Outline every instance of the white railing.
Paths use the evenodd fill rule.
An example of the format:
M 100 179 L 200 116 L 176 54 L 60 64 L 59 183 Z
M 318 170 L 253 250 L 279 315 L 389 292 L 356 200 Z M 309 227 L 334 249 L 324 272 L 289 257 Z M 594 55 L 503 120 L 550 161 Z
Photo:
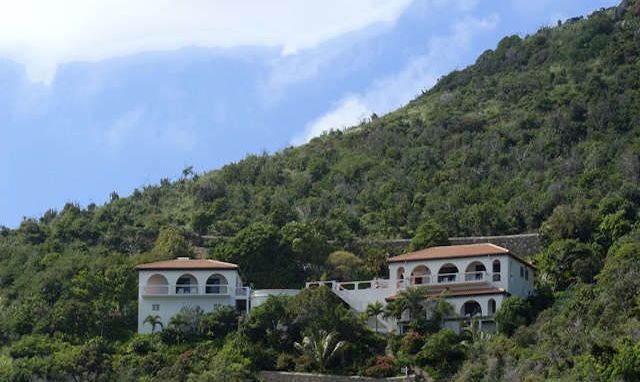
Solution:
M 496 273 L 492 274 L 484 271 L 479 271 L 477 272 L 453 273 L 433 275 L 424 275 L 416 276 L 404 279 L 398 280 L 397 285 L 399 289 L 411 286 L 446 284 L 455 284 L 477 282 L 496 282 L 500 281 L 500 274 Z
M 433 275 L 420 275 L 398 280 L 396 286 L 397 289 L 401 289 L 411 287 L 469 283 L 486 282 L 500 282 L 500 273 L 489 273 L 482 270 L 477 272 L 452 273 Z M 335 281 L 315 281 L 306 283 L 306 287 L 309 288 L 324 286 L 337 291 L 349 291 L 371 289 L 378 289 L 389 288 L 389 280 L 385 279 L 373 279 L 375 280 L 345 282 Z
M 249 292 L 249 288 L 247 287 L 236 287 L 236 296 L 248 296 Z
M 149 296 L 225 296 L 229 295 L 229 290 L 228 285 L 214 284 L 208 284 L 204 286 L 201 286 L 193 284 L 178 284 L 174 285 L 145 285 L 143 288 L 143 294 Z
M 325 286 L 333 290 L 340 291 L 366 290 L 369 289 L 384 289 L 389 287 L 389 280 L 385 279 L 372 279 L 374 280 L 342 282 L 338 281 L 319 281 L 307 282 L 306 285 L 307 288 L 319 287 L 320 286 Z

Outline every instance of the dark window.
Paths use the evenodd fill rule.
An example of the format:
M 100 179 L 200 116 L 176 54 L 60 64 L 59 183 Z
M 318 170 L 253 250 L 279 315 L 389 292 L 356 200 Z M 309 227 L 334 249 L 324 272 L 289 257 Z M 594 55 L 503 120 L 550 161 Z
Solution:
M 501 280 L 501 274 L 500 276 L 501 270 L 501 265 L 499 260 L 494 260 L 493 264 L 492 265 L 492 270 L 493 272 L 492 279 L 495 283 L 496 282 Z
M 520 267 L 520 274 L 521 278 L 524 277 L 524 269 L 521 265 Z

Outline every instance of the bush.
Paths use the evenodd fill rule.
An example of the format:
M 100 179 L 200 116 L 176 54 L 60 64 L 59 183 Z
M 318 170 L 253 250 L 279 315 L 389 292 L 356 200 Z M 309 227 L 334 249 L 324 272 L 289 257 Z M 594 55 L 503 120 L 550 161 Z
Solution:
M 365 369 L 363 374 L 369 377 L 382 378 L 396 376 L 397 370 L 394 359 L 390 357 L 386 356 L 377 356 L 374 360 L 372 365 Z
M 434 222 L 430 221 L 419 226 L 414 236 L 411 241 L 409 248 L 410 251 L 414 251 L 434 246 L 445 245 L 449 243 L 447 231 L 441 226 Z
M 512 296 L 507 298 L 502 302 L 501 306 L 494 316 L 495 321 L 499 332 L 510 336 L 520 326 L 526 325 L 530 322 L 531 314 L 531 307 L 528 301 L 518 296 Z
M 460 338 L 454 332 L 449 329 L 443 329 L 427 338 L 422 348 L 416 358 L 416 364 L 427 369 L 432 376 L 437 379 L 451 375 L 456 372 L 466 357 L 466 353 L 465 348 L 462 344 Z

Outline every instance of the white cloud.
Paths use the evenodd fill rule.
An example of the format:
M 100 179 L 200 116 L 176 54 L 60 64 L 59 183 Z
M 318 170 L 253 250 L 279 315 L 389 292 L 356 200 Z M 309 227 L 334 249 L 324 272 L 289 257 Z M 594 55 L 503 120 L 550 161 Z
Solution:
M 181 119 L 179 123 L 170 119 L 165 120 L 161 123 L 155 121 L 153 113 L 148 113 L 142 106 L 132 109 L 120 116 L 109 126 L 104 131 L 100 129 L 92 131 L 97 142 L 104 144 L 114 152 L 118 152 L 136 145 L 140 142 L 157 147 L 177 149 L 184 151 L 192 150 L 196 145 L 197 141 L 195 132 L 190 127 L 194 121 L 188 119 Z
M 311 139 L 333 129 L 339 129 L 349 127 L 357 124 L 368 117 L 371 113 L 369 109 L 361 100 L 356 97 L 347 97 L 340 102 L 336 107 L 324 115 L 308 124 L 303 134 L 293 139 L 291 144 L 297 145 L 305 143 Z
M 0 56 L 11 59 L 26 66 L 29 77 L 33 80 L 51 82 L 58 64 L 76 61 L 94 61 L 148 51 L 172 50 L 189 46 L 212 47 L 259 46 L 280 47 L 283 54 L 292 54 L 300 50 L 312 47 L 322 42 L 376 23 L 392 23 L 407 7 L 412 0 L 318 0 L 314 1 L 282 0 L 267 1 L 255 0 L 216 1 L 202 0 L 101 0 L 61 0 L 57 1 L 39 0 L 0 0 Z
M 364 93 L 350 96 L 338 106 L 317 119 L 306 127 L 304 135 L 293 140 L 291 144 L 301 144 L 320 134 L 333 128 L 340 128 L 357 124 L 362 118 L 357 111 L 362 111 L 365 117 L 373 112 L 383 114 L 401 106 L 417 96 L 422 90 L 430 88 L 435 84 L 438 78 L 465 63 L 463 59 L 464 53 L 468 52 L 474 36 L 479 32 L 495 28 L 498 22 L 498 17 L 494 15 L 485 18 L 465 17 L 452 25 L 450 33 L 444 36 L 437 36 L 428 40 L 425 53 L 409 61 L 402 71 L 394 75 L 378 80 Z M 458 3 L 467 8 L 470 2 L 462 0 Z

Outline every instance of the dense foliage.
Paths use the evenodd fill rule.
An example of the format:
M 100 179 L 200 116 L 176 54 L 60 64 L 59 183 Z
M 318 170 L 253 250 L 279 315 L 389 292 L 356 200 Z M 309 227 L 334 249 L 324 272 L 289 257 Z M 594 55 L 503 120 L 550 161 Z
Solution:
M 104 206 L 67 204 L 61 211 L 50 210 L 38 219 L 25 219 L 17 230 L 0 228 L 0 380 L 146 380 L 239 381 L 251 379 L 257 369 L 314 370 L 321 366 L 333 372 L 392 376 L 404 365 L 418 366 L 441 379 L 450 378 L 463 381 L 500 380 L 637 380 L 640 373 L 640 229 L 638 221 L 640 193 L 640 1 L 632 2 L 627 12 L 599 11 L 585 19 L 542 30 L 529 37 L 510 36 L 480 56 L 474 65 L 443 77 L 436 86 L 399 110 L 344 131 L 334 131 L 299 147 L 291 147 L 272 155 L 255 155 L 206 174 L 195 174 L 189 167 L 176 182 L 164 179 L 123 199 L 114 193 Z M 306 291 L 295 299 L 273 298 L 238 323 L 232 312 L 185 311 L 160 333 L 135 335 L 137 280 L 133 267 L 140 262 L 178 256 L 205 255 L 239 263 L 246 279 L 256 287 L 299 287 L 306 278 L 384 276 L 386 250 L 370 243 L 382 239 L 413 238 L 412 248 L 444 243 L 450 235 L 522 233 L 539 229 L 545 249 L 535 257 L 540 294 L 528 300 L 511 300 L 499 313 L 500 333 L 491 336 L 477 335 L 472 328 L 461 336 L 440 330 L 437 319 L 417 319 L 423 312 L 408 300 L 393 305 L 412 307 L 417 315 L 407 336 L 389 338 L 387 353 L 383 339 L 325 289 Z M 322 363 L 295 349 L 294 343 L 319 337 L 319 333 L 335 333 L 336 341 L 345 341 L 343 349 Z

